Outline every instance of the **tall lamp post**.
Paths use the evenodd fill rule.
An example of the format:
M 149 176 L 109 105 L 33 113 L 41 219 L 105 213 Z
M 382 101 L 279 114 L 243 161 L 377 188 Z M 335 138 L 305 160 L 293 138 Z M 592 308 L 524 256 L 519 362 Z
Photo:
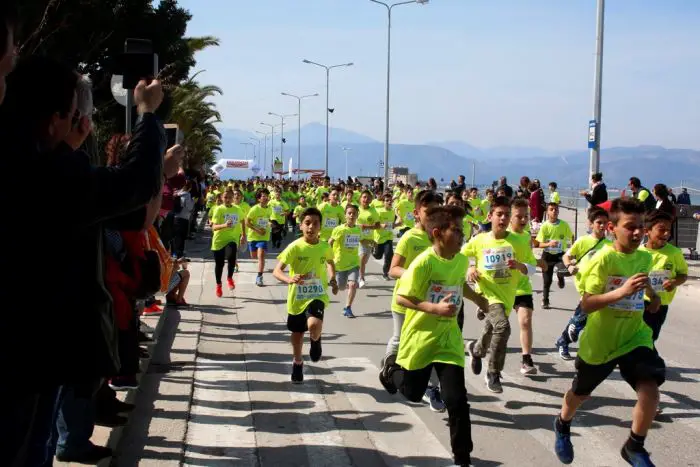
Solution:
M 259 155 L 259 150 L 260 142 L 258 138 L 250 137 L 249 138 L 252 142 L 253 140 L 254 150 L 253 155 L 254 161 L 254 163 L 257 158 L 256 153 L 256 151 Z
M 244 158 L 247 159 L 247 147 L 250 146 L 248 145 L 253 146 L 253 144 L 248 142 L 242 142 L 239 144 L 244 145 Z
M 352 148 L 347 147 L 343 147 L 342 150 L 344 151 L 345 155 L 345 177 L 346 181 L 348 177 L 348 152 L 353 150 L 352 149 Z
M 271 132 L 271 152 L 270 150 L 271 159 L 270 164 L 271 162 L 271 175 L 274 175 L 274 131 L 275 125 L 263 122 L 260 122 L 260 125 L 266 126 L 270 128 Z
M 291 97 L 297 99 L 298 103 L 298 113 L 297 111 L 298 119 L 298 137 L 297 172 L 297 181 L 300 177 L 301 161 L 301 101 L 307 98 L 316 97 L 320 94 L 317 93 L 309 95 L 298 96 L 284 92 L 280 93 L 284 96 Z
M 329 113 L 330 115 L 329 101 L 330 69 L 353 66 L 354 62 L 329 66 L 325 65 L 305 59 L 304 58 L 303 63 L 314 65 L 325 69 L 326 73 L 326 124 L 325 159 L 325 175 L 329 176 L 328 170 L 329 162 Z
M 255 130 L 255 134 L 256 133 L 263 136 L 264 142 L 264 147 L 262 160 L 258 161 L 264 173 L 265 167 L 266 167 L 267 147 L 267 138 L 268 134 L 257 130 Z
M 389 152 L 390 130 L 390 90 L 391 50 L 391 27 L 392 11 L 394 7 L 411 4 L 427 4 L 430 0 L 416 0 L 404 1 L 392 4 L 388 4 L 378 0 L 370 0 L 371 2 L 382 5 L 386 8 L 388 17 L 387 46 L 387 75 L 386 98 L 386 122 L 385 139 L 384 162 L 384 183 L 385 187 L 389 187 Z
M 596 55 L 594 81 L 594 98 L 593 119 L 589 123 L 589 137 L 588 144 L 590 152 L 589 183 L 592 175 L 600 171 L 600 146 L 601 124 L 602 88 L 603 60 L 605 0 L 598 0 L 597 5 L 596 47 Z
M 281 142 L 281 147 L 280 152 L 281 150 L 280 159 L 283 165 L 284 163 L 284 146 L 285 142 L 284 139 L 284 127 L 285 123 L 284 122 L 285 118 L 293 117 L 299 115 L 297 114 L 282 115 L 272 112 L 268 112 L 268 115 L 277 117 L 281 119 L 281 134 L 280 138 Z

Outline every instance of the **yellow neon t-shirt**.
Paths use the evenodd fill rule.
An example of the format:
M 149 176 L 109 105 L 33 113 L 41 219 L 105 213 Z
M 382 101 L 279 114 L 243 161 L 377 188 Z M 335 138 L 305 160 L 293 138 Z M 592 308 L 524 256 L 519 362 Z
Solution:
M 290 277 L 297 275 L 305 275 L 303 282 L 298 284 L 289 284 L 288 291 L 287 309 L 290 315 L 299 315 L 315 300 L 320 300 L 327 306 L 329 305 L 327 269 L 326 263 L 332 259 L 332 252 L 329 243 L 319 241 L 317 244 L 308 244 L 305 239 L 301 238 L 291 243 L 278 257 L 279 261 L 289 266 L 289 273 Z
M 336 271 L 346 271 L 360 266 L 359 249 L 361 231 L 359 226 L 349 227 L 346 223 L 337 227 L 333 230 L 330 238 L 333 240 L 333 259 L 336 267 Z
M 666 292 L 662 286 L 664 281 L 675 278 L 679 274 L 688 274 L 688 265 L 681 250 L 670 243 L 666 243 L 662 248 L 656 249 L 649 249 L 644 246 L 640 247 L 640 251 L 645 251 L 651 254 L 652 258 L 652 265 L 649 274 L 651 284 L 657 294 L 660 296 L 662 305 L 669 305 L 672 301 L 676 293 L 677 288 L 670 292 Z M 645 301 L 650 299 L 645 296 Z
M 548 221 L 543 222 L 537 235 L 536 240 L 541 243 L 553 241 L 558 243 L 554 246 L 544 248 L 544 252 L 555 255 L 563 253 L 569 248 L 573 235 L 573 234 L 568 223 L 562 220 L 559 220 L 554 224 Z
M 344 208 L 340 204 L 334 206 L 330 203 L 325 203 L 320 211 L 322 215 L 320 237 L 322 241 L 328 241 L 334 229 L 343 223 L 345 218 Z
M 582 286 L 584 278 L 584 272 L 588 263 L 605 245 L 611 245 L 610 241 L 604 238 L 600 240 L 592 235 L 587 235 L 578 239 L 569 250 L 568 254 L 577 260 L 576 264 L 578 271 L 574 279 L 575 286 L 580 295 L 583 295 L 583 290 Z
M 371 206 L 366 209 L 361 207 L 360 206 L 357 222 L 358 225 L 373 225 L 379 222 L 379 217 L 376 210 Z M 373 240 L 373 229 L 368 229 L 362 228 L 362 236 L 361 240 Z
M 271 229 L 270 224 L 270 220 L 272 213 L 272 211 L 269 205 L 264 208 L 261 205 L 257 204 L 250 209 L 246 219 L 259 228 L 265 229 L 265 233 L 261 235 L 249 228 L 247 232 L 247 237 L 249 241 L 269 241 Z
M 416 227 L 405 232 L 398 243 L 394 254 L 405 258 L 403 269 L 407 269 L 415 258 L 432 245 L 426 232 Z M 391 309 L 395 313 L 405 314 L 406 309 L 397 303 L 396 298 L 397 293 L 402 278 L 398 278 L 393 291 Z
M 242 233 L 242 223 L 245 217 L 242 211 L 238 206 L 234 205 L 229 206 L 221 205 L 214 210 L 212 220 L 212 224 L 224 224 L 231 220 L 232 226 L 217 230 L 213 232 L 211 248 L 212 251 L 218 251 L 225 247 L 232 242 L 239 245 Z
M 374 230 L 373 235 L 374 241 L 378 244 L 384 243 L 393 239 L 393 229 L 395 217 L 395 214 L 393 210 L 386 210 L 383 206 L 377 209 L 380 224 L 387 226 L 382 228 Z
M 424 368 L 430 364 L 438 362 L 464 367 L 465 358 L 463 337 L 458 325 L 456 315 L 452 317 L 443 317 L 407 308 L 404 324 L 402 328 L 397 363 L 407 370 L 416 370 Z M 459 309 L 463 299 L 463 290 L 468 263 L 468 259 L 458 252 L 453 259 L 442 258 L 430 247 L 418 256 L 404 273 L 398 291 L 399 295 L 433 303 L 438 303 L 452 293 L 451 302 Z

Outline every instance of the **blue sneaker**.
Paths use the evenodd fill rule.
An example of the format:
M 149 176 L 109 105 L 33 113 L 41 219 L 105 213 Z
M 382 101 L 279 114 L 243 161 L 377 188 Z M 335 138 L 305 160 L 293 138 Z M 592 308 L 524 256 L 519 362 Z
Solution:
M 256 286 L 261 287 L 265 286 L 264 285 L 262 276 L 257 276 L 256 279 L 255 284 L 256 282 Z
M 565 434 L 557 430 L 557 416 L 554 421 L 555 443 L 555 453 L 562 464 L 571 464 L 574 459 L 574 452 L 570 437 L 570 434 Z
M 355 318 L 355 317 L 350 307 L 345 307 L 344 309 L 343 316 L 349 318 Z
M 648 452 L 644 449 L 640 452 L 628 450 L 626 443 L 621 450 L 621 455 L 624 460 L 628 463 L 634 467 L 656 467 L 651 460 Z
M 559 342 L 557 342 L 557 346 L 559 355 L 562 360 L 568 361 L 573 360 L 573 358 L 570 353 L 568 345 L 562 345 L 561 346 Z

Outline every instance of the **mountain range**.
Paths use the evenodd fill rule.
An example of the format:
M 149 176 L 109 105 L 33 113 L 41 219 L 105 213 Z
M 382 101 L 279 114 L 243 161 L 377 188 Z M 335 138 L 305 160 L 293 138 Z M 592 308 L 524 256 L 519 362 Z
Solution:
M 422 144 L 390 144 L 390 166 L 406 166 L 422 180 L 433 177 L 439 182 L 448 183 L 459 175 L 465 175 L 468 185 L 472 178 L 472 167 L 476 169 L 476 185 L 488 185 L 504 174 L 515 186 L 522 175 L 540 179 L 544 184 L 556 180 L 561 188 L 586 186 L 589 162 L 588 150 L 549 151 L 535 147 L 505 146 L 482 148 L 459 141 L 445 141 Z M 675 188 L 683 181 L 687 186 L 700 186 L 700 150 L 666 148 L 659 146 L 643 145 L 634 147 L 614 147 L 601 149 L 601 169 L 608 186 L 625 187 L 630 176 L 638 176 L 646 186 L 651 187 L 656 183 L 664 183 Z M 330 128 L 329 149 L 329 173 L 334 178 L 344 178 L 346 174 L 346 160 L 343 148 L 348 146 L 347 169 L 350 176 L 376 176 L 380 171 L 379 161 L 383 159 L 384 144 L 365 135 L 339 128 Z M 325 125 L 312 123 L 301 127 L 303 168 L 323 169 L 325 165 Z M 222 134 L 223 153 L 218 157 L 233 159 L 252 158 L 251 146 L 243 147 L 242 143 L 250 143 L 260 135 L 236 129 L 219 128 Z M 296 168 L 297 138 L 298 130 L 295 126 L 285 132 L 284 164 L 286 170 L 289 158 L 293 157 Z M 274 155 L 279 157 L 280 135 L 276 132 Z M 270 137 L 267 141 L 267 163 L 270 163 Z M 261 138 L 261 151 L 264 146 Z

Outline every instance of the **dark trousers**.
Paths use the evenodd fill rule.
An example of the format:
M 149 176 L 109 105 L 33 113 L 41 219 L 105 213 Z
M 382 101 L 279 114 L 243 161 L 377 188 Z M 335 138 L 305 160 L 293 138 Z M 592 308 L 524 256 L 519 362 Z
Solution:
M 169 251 L 173 251 L 173 244 L 172 244 L 175 233 L 174 227 L 175 217 L 173 213 L 169 212 L 161 222 L 159 230 L 159 234 L 164 245 Z
M 173 245 L 173 255 L 179 258 L 184 257 L 185 247 L 185 243 L 188 236 L 189 226 L 189 220 L 184 218 L 178 217 L 174 219 L 174 236 L 172 241 Z
M 468 464 L 473 447 L 471 432 L 471 427 L 468 398 L 465 383 L 464 368 L 456 365 L 441 363 L 433 363 L 420 370 L 396 370 L 393 377 L 397 387 L 406 398 L 413 402 L 420 402 L 427 388 L 433 370 L 434 368 L 440 381 L 441 395 L 447 408 L 452 451 L 457 464 Z
M 138 334 L 139 322 L 136 316 L 129 324 L 128 329 L 118 331 L 118 346 L 121 365 L 119 372 L 119 376 L 132 376 L 137 374 L 140 370 L 139 345 Z
M 79 456 L 90 450 L 94 445 L 89 441 L 93 434 L 96 415 L 95 396 L 102 383 L 102 378 L 81 383 L 61 386 L 61 398 L 56 425 L 58 436 L 56 452 L 67 456 Z
M 280 248 L 282 240 L 283 232 L 283 226 L 273 219 L 271 222 L 271 240 L 272 246 L 276 248 Z
M 660 331 L 667 317 L 668 309 L 668 305 L 662 305 L 656 313 L 650 313 L 645 309 L 643 316 L 645 323 L 652 329 L 653 335 L 653 341 L 656 342 L 659 337 Z M 645 302 L 646 306 L 650 302 Z
M 556 254 L 552 254 L 545 252 L 541 255 L 543 260 L 547 265 L 547 269 L 543 273 L 543 298 L 545 301 L 549 301 L 550 291 L 553 280 L 554 266 L 562 261 L 563 253 Z
M 24 465 L 28 467 L 49 467 L 53 465 L 53 460 L 56 449 L 56 438 L 55 433 L 57 416 L 62 396 L 59 386 L 54 386 L 41 392 L 35 412 L 31 434 L 28 456 Z M 13 429 L 10 425 L 7 429 Z
M 584 329 L 587 321 L 587 314 L 581 310 L 581 305 L 580 301 L 575 310 L 573 315 L 567 323 L 560 337 L 557 341 L 557 346 L 561 346 L 565 345 L 568 346 L 571 342 L 568 332 L 568 327 L 572 324 L 576 327 L 578 335 Z
M 215 276 L 217 285 L 221 285 L 222 276 L 225 263 L 228 263 L 227 278 L 232 278 L 235 268 L 237 252 L 237 246 L 235 242 L 231 242 L 223 248 L 219 250 L 213 251 L 215 262 Z
M 383 275 L 386 276 L 388 275 L 391 263 L 393 256 L 393 245 L 392 240 L 388 240 L 383 243 L 376 245 L 373 252 L 374 259 L 380 260 L 384 256 Z

